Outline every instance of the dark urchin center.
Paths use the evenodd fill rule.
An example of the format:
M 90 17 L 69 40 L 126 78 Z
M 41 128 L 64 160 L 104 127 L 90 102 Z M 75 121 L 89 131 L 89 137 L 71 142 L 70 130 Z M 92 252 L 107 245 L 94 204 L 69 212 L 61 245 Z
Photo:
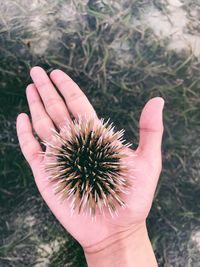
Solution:
M 109 188 L 115 190 L 115 186 L 113 182 L 107 177 L 111 176 L 113 177 L 120 172 L 119 163 L 119 159 L 116 155 L 116 151 L 113 150 L 108 142 L 103 141 L 99 141 L 100 136 L 93 138 L 93 131 L 90 131 L 87 136 L 83 135 L 77 136 L 71 141 L 66 141 L 66 145 L 62 145 L 62 149 L 67 153 L 58 157 L 58 161 L 65 162 L 61 169 L 68 169 L 65 175 L 66 177 L 72 175 L 79 178 L 70 181 L 70 187 L 72 188 L 78 186 L 79 193 L 80 199 L 84 193 L 86 189 L 86 183 L 90 184 L 88 187 L 91 192 L 93 199 L 95 199 L 95 191 L 100 199 L 104 199 L 102 193 L 100 187 L 106 195 L 110 194 Z

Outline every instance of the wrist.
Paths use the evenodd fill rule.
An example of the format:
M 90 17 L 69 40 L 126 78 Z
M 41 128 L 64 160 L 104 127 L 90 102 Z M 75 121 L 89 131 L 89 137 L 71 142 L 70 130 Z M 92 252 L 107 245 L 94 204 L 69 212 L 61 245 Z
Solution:
M 89 267 L 117 267 L 121 266 L 126 267 L 157 267 L 157 264 L 149 238 L 145 222 L 141 224 L 129 229 L 116 234 L 91 247 L 84 248 L 85 256 Z

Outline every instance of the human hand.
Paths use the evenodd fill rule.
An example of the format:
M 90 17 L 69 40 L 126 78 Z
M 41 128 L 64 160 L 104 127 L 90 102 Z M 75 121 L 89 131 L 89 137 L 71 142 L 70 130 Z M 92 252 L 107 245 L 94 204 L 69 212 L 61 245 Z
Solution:
M 129 206 L 124 209 L 118 209 L 118 218 L 100 216 L 94 223 L 91 218 L 75 212 L 72 217 L 70 214 L 70 209 L 68 201 L 60 202 L 54 193 L 51 182 L 46 179 L 46 173 L 42 167 L 46 156 L 41 154 L 42 149 L 39 143 L 34 136 L 32 130 L 32 126 L 28 116 L 24 113 L 19 114 L 17 118 L 17 134 L 22 152 L 31 168 L 38 188 L 43 198 L 55 216 L 66 229 L 82 246 L 87 254 L 99 251 L 120 240 L 125 239 L 144 228 L 146 219 L 151 208 L 152 202 L 162 165 L 161 152 L 161 144 L 163 131 L 162 112 L 164 102 L 162 98 L 157 97 L 150 100 L 145 106 L 142 112 L 139 123 L 140 129 L 140 136 L 139 145 L 136 151 L 130 150 L 130 156 L 129 163 L 136 167 L 131 175 L 135 176 L 130 194 L 126 196 L 126 201 Z M 84 94 L 73 80 L 66 74 L 60 70 L 53 70 L 50 75 L 51 81 L 43 69 L 36 66 L 31 69 L 30 74 L 34 83 L 27 86 L 26 93 L 32 120 L 33 127 L 40 139 L 44 141 L 51 142 L 52 138 L 52 128 L 60 129 L 64 123 L 66 118 L 72 123 L 69 112 L 76 118 L 80 115 L 86 114 L 90 115 L 97 116 L 95 111 Z M 63 96 L 65 101 L 61 98 L 52 84 L 51 79 Z

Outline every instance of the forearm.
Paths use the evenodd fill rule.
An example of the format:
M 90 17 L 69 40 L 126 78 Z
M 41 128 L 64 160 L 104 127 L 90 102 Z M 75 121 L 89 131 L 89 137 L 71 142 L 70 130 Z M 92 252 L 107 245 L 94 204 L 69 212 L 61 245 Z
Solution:
M 122 236 L 109 244 L 109 243 L 104 247 L 100 245 L 92 251 L 85 249 L 85 254 L 88 266 L 89 267 L 158 267 L 157 263 L 148 235 L 147 230 L 145 225 L 141 227 L 136 231 L 131 232 L 127 235 Z

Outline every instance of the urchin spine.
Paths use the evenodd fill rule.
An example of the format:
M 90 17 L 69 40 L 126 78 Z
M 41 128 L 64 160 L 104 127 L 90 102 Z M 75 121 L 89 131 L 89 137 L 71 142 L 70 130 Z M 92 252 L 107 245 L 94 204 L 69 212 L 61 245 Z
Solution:
M 46 142 L 46 145 L 50 147 L 50 151 L 46 152 L 48 159 L 46 163 L 45 168 L 49 175 L 49 179 L 55 184 L 55 193 L 60 195 L 61 200 L 70 199 L 72 210 L 78 210 L 79 213 L 88 211 L 93 217 L 99 209 L 99 213 L 103 213 L 107 208 L 112 215 L 117 212 L 117 206 L 125 207 L 126 205 L 121 195 L 127 192 L 131 184 L 127 179 L 127 173 L 128 169 L 126 165 L 126 160 L 122 160 L 127 157 L 127 148 L 131 144 L 124 144 L 123 136 L 124 130 L 114 132 L 113 124 L 109 124 L 109 120 L 104 123 L 104 119 L 96 120 L 94 118 L 80 117 L 72 123 L 68 123 L 61 129 L 60 133 L 54 131 L 54 135 L 57 141 L 57 145 L 50 144 Z

